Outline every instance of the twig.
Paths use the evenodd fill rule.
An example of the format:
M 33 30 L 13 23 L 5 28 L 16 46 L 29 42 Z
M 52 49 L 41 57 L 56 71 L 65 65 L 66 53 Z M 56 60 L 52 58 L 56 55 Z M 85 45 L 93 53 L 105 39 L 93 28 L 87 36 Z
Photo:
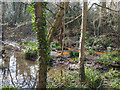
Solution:
M 104 7 L 96 3 L 93 3 L 89 9 L 88 8 L 88 12 L 93 6 L 94 5 L 96 5 L 100 7 L 105 8 L 112 11 L 116 12 L 120 12 L 119 10 L 115 10 L 108 7 Z M 69 21 L 66 23 L 60 26 L 63 27 L 65 25 L 66 25 L 74 21 L 83 15 L 81 13 L 80 15 L 70 21 Z
M 51 10 L 48 8 L 45 9 L 52 13 L 52 14 L 55 18 L 55 15 L 52 10 Z
M 31 5 L 28 3 L 20 2 L 26 5 Z
M 100 5 L 96 3 L 92 3 L 100 7 L 107 9 L 111 11 L 118 12 L 120 12 L 120 10 L 115 10 L 108 7 L 105 7 Z
M 57 6 L 63 9 L 65 8 L 60 5 L 56 4 Z
M 46 18 L 47 22 L 49 23 L 51 27 L 53 27 L 52 23 Z

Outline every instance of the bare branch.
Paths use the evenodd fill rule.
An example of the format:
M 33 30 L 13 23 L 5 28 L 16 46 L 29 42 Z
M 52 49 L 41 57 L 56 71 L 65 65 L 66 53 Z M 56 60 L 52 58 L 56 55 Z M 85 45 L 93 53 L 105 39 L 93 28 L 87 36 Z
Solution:
M 22 2 L 20 3 L 27 5 L 31 5 L 29 3 Z
M 105 8 L 112 11 L 116 12 L 120 12 L 119 10 L 115 10 L 108 7 L 104 7 L 96 3 L 93 3 L 89 9 L 88 8 L 88 12 L 93 6 L 94 5 L 96 5 L 100 7 Z M 71 23 L 83 15 L 81 13 L 80 15 L 73 19 L 62 25 L 60 26 L 63 27 L 63 26 L 68 24 Z
M 88 10 L 88 11 L 93 7 L 94 3 L 93 3 L 89 9 Z
M 105 7 L 100 5 L 96 3 L 92 3 L 100 7 L 107 9 L 111 11 L 118 12 L 120 12 L 119 10 L 115 10 L 108 7 Z
M 55 18 L 55 15 L 52 10 L 51 10 L 48 8 L 45 9 L 52 13 L 52 14 Z
M 51 27 L 53 27 L 52 23 L 46 18 L 47 21 Z
M 56 4 L 58 7 L 64 9 L 64 7 L 62 5 Z
M 63 26 L 68 24 L 74 21 L 83 15 L 81 13 L 80 15 L 68 22 L 62 25 Z

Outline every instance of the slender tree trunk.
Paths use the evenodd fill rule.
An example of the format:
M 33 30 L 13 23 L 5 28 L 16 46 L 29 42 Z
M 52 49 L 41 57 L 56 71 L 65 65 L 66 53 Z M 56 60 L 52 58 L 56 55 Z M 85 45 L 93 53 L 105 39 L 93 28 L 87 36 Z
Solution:
M 60 41 L 61 51 L 62 49 L 61 55 L 63 55 L 63 40 L 62 42 L 63 38 L 63 30 L 64 32 L 63 26 L 60 31 Z M 62 24 L 61 23 L 61 25 L 62 25 Z
M 56 18 L 53 23 L 53 24 L 51 25 L 55 27 L 50 27 L 48 34 L 49 42 L 49 46 L 52 41 L 55 33 L 60 27 L 62 20 L 62 19 L 64 15 L 64 11 L 67 7 L 69 4 L 69 2 L 65 2 L 64 5 L 65 3 L 65 8 L 63 4 L 61 5 L 59 6 L 61 6 L 59 11 L 56 16 Z M 68 1 L 69 1 L 70 0 L 68 0 Z
M 101 12 L 100 15 L 101 13 L 100 17 L 101 21 L 100 26 L 100 35 L 102 35 L 103 34 L 104 26 L 103 27 L 105 20 L 104 22 L 104 18 L 106 11 L 106 9 L 105 8 L 101 8 Z M 106 1 L 104 0 L 105 1 L 100 3 L 103 5 L 101 6 L 106 7 Z
M 20 21 L 19 17 L 20 19 L 21 8 L 23 8 L 23 6 L 21 2 L 13 2 L 13 9 L 15 13 L 14 14 L 13 22 L 10 24 L 15 25 L 17 23 L 15 22 L 20 22 Z M 19 19 L 19 20 L 18 21 L 18 19 Z
M 86 31 L 87 17 L 87 2 L 84 2 L 84 0 L 83 1 L 83 5 L 82 12 L 82 20 L 81 31 L 81 35 L 79 45 L 80 43 L 79 47 L 80 51 L 79 52 L 79 68 L 80 66 L 79 70 L 79 74 L 81 82 L 83 82 L 85 80 L 85 76 L 84 65 L 84 56 L 85 42 L 85 37 Z
M 15 13 L 14 12 L 14 16 L 13 20 L 11 24 L 14 25 L 16 24 L 17 20 L 17 9 L 18 7 L 17 6 L 18 2 L 13 2 L 13 9 Z
M 47 72 L 47 49 L 46 51 L 47 46 L 47 42 L 45 32 L 45 27 L 44 27 L 46 23 L 44 18 L 43 17 L 43 8 L 42 3 L 44 2 L 36 2 L 35 7 L 35 17 L 36 15 L 35 21 L 37 29 L 37 36 L 39 47 L 38 45 L 39 58 L 40 56 L 39 61 L 39 69 L 38 73 L 39 73 L 38 77 L 37 88 L 46 88 L 46 84 Z
M 63 35 L 65 30 L 65 26 L 61 28 L 60 33 L 60 42 L 61 48 L 62 52 L 61 50 L 61 55 L 63 55 L 64 42 L 62 41 L 64 37 Z M 65 24 L 65 11 L 67 10 L 64 9 L 64 13 L 63 24 Z M 65 9 L 65 1 L 64 3 L 64 7 Z M 62 21 L 61 24 L 62 26 Z
M 5 6 L 5 2 L 3 2 L 2 5 L 2 41 L 4 41 L 4 32 L 5 28 L 4 30 L 5 26 L 4 24 L 5 22 L 5 10 L 6 12 Z
M 118 14 L 118 48 L 120 48 L 120 13 L 119 11 Z M 120 10 L 120 0 L 118 3 L 118 8 L 120 12 Z
M 5 40 L 4 36 L 5 24 L 4 26 L 5 20 L 5 14 L 6 10 L 5 6 L 5 2 L 2 2 L 2 54 L 6 53 L 5 52 L 4 47 L 4 40 Z M 2 56 L 3 58 L 3 55 Z

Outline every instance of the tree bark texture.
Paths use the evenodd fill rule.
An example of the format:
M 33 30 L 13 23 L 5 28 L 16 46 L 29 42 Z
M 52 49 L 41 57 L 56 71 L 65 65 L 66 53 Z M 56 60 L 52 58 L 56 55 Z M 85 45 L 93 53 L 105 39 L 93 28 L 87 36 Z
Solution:
M 79 74 L 81 82 L 83 82 L 85 80 L 85 76 L 84 65 L 84 56 L 85 42 L 85 37 L 86 31 L 87 17 L 87 2 L 84 2 L 84 0 L 83 1 L 83 5 L 82 12 L 82 18 L 81 31 L 81 35 L 79 45 L 79 50 L 80 48 L 79 53 Z
M 37 29 L 37 36 L 38 42 L 39 46 L 38 44 L 39 59 L 39 64 L 38 77 L 37 88 L 46 88 L 46 84 L 47 72 L 47 50 L 46 49 L 47 45 L 47 41 L 45 37 L 46 37 L 45 34 L 45 28 L 44 27 L 45 23 L 45 19 L 43 17 L 43 9 L 42 2 L 36 2 L 35 7 L 35 14 L 36 18 L 35 16 L 35 21 Z

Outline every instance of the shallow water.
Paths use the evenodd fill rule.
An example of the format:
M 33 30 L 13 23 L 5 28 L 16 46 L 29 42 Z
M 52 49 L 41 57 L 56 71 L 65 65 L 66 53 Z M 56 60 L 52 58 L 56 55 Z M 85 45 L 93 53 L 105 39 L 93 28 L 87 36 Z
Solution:
M 33 86 L 36 81 L 37 64 L 36 60 L 35 62 L 23 59 L 25 58 L 23 57 L 21 52 L 16 52 L 12 51 L 14 52 L 9 52 L 10 54 L 10 56 L 5 56 L 8 58 L 3 59 L 3 62 L 2 62 L 5 67 L 8 67 L 4 69 L 0 69 L 0 82 L 1 80 L 0 85 L 0 87 L 4 86 L 9 85 L 16 87 L 25 88 L 29 88 L 33 87 Z
M 23 53 L 20 51 L 16 51 L 16 48 L 20 49 L 18 48 L 20 48 L 17 43 L 13 42 L 6 42 L 7 46 L 5 48 L 6 52 L 5 50 L 5 57 L 0 59 L 1 66 L 2 65 L 6 68 L 0 69 L 0 87 L 8 85 L 10 85 L 14 87 L 23 88 L 31 88 L 35 86 L 36 85 L 37 75 L 37 70 L 38 66 L 37 65 L 37 61 L 35 61 L 25 60 L 24 57 Z
M 14 87 L 23 88 L 35 88 L 37 84 L 36 81 L 37 83 L 37 75 L 38 65 L 37 61 L 33 61 L 27 60 L 24 59 L 24 56 L 22 51 L 18 50 L 16 50 L 16 48 L 17 46 L 19 50 L 19 47 L 16 43 L 10 43 L 9 41 L 9 45 L 4 49 L 6 50 L 5 53 L 5 58 L 0 58 L 0 63 L 6 68 L 0 69 L 0 89 L 2 86 L 6 86 L 9 85 Z M 65 66 L 59 65 L 60 66 L 49 67 L 49 66 L 47 67 L 51 69 L 50 70 L 48 73 L 47 81 L 49 82 L 49 77 L 56 73 L 60 73 L 60 70 Z M 50 53 L 54 56 L 55 57 L 54 53 Z
M 22 52 L 19 50 L 20 48 L 18 44 L 14 42 L 10 42 L 10 41 L 5 43 L 7 44 L 5 49 L 6 51 L 5 50 L 6 55 L 5 53 L 5 58 L 0 59 L 0 63 L 3 63 L 4 67 L 7 67 L 4 69 L 0 69 L 0 87 L 8 85 L 10 85 L 14 87 L 23 88 L 29 88 L 36 87 L 37 83 L 36 84 L 37 79 L 37 75 L 38 65 L 37 61 L 35 61 L 25 60 L 24 57 L 23 52 Z M 49 82 L 49 77 L 50 77 L 57 73 L 57 74 L 61 72 L 59 71 L 64 68 L 65 68 L 65 65 L 56 65 L 58 66 L 50 67 L 50 71 L 48 73 L 47 81 Z M 57 52 L 53 51 L 52 53 L 51 51 L 51 55 L 56 58 Z M 66 66 L 67 68 L 67 65 Z

